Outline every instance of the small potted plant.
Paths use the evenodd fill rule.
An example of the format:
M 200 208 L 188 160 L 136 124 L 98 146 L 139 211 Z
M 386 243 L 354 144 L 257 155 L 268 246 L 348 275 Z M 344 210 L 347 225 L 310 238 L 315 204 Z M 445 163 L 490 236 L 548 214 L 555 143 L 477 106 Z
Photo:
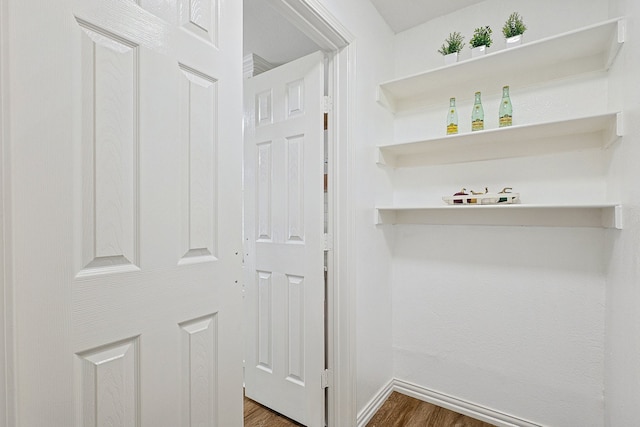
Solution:
M 450 33 L 441 47 L 438 51 L 440 53 L 444 56 L 445 64 L 448 65 L 457 62 L 459 52 L 465 45 L 464 41 L 464 37 L 458 32 Z
M 472 50 L 472 58 L 486 54 L 486 48 L 490 47 L 492 43 L 492 30 L 489 25 L 484 27 L 475 28 L 473 36 L 470 41 L 470 46 Z
M 508 48 L 520 45 L 522 41 L 522 36 L 527 28 L 523 21 L 522 17 L 517 12 L 513 12 L 508 18 L 505 23 L 503 27 L 503 34 L 506 40 L 506 47 Z

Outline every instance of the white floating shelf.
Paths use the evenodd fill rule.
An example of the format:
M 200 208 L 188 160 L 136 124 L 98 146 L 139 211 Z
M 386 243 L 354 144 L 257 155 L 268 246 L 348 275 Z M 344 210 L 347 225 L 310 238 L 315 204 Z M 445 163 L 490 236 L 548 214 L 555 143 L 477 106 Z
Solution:
M 561 205 L 538 205 L 515 204 L 511 205 L 466 205 L 452 206 L 448 205 L 427 207 L 376 207 L 376 224 L 418 224 L 441 225 L 480 225 L 503 226 L 534 226 L 557 227 L 597 227 L 622 229 L 622 206 L 618 204 L 583 204 Z
M 419 141 L 388 145 L 378 147 L 378 163 L 390 166 L 399 167 L 455 163 L 527 156 L 582 150 L 596 148 L 606 148 L 622 134 L 622 113 L 609 113 L 605 114 L 559 121 L 508 127 L 446 136 Z
M 467 95 L 471 97 L 476 90 L 487 94 L 500 92 L 502 86 L 507 84 L 513 87 L 521 87 L 584 73 L 607 70 L 611 66 L 624 42 L 625 32 L 625 21 L 622 17 L 555 36 L 531 42 L 524 42 L 521 46 L 497 51 L 481 57 L 470 59 L 417 74 L 380 84 L 378 90 L 378 101 L 394 112 L 449 100 L 453 95 L 461 98 Z

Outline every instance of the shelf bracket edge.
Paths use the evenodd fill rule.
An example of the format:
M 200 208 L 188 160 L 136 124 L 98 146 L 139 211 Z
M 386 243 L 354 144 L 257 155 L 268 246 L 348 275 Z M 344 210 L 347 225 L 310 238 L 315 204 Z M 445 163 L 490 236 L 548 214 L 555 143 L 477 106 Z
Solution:
M 395 99 L 391 96 L 379 85 L 376 90 L 376 101 L 381 105 L 386 108 L 393 113 L 397 112 L 396 111 L 396 106 Z
M 603 208 L 602 221 L 602 227 L 607 228 L 621 230 L 623 229 L 623 209 L 622 205 L 615 205 L 608 208 Z
M 382 166 L 394 168 L 396 167 L 396 156 L 391 153 L 387 152 L 381 147 L 377 147 L 375 155 L 376 156 L 375 161 L 379 166 Z
M 622 112 L 618 112 L 617 114 L 616 112 L 616 123 L 615 136 L 618 137 L 622 137 L 624 134 L 624 125 L 623 114 Z
M 617 32 L 616 37 L 612 40 L 612 44 L 610 48 L 606 64 L 606 70 L 609 70 L 615 61 L 623 44 L 624 44 L 626 35 L 626 19 L 620 19 L 617 23 Z
M 374 225 L 383 225 L 388 224 L 395 225 L 397 222 L 397 216 L 396 211 L 392 210 L 376 208 L 374 210 Z
M 605 136 L 606 138 L 606 142 L 604 146 L 605 151 L 607 149 L 617 141 L 624 135 L 624 121 L 622 112 L 618 112 L 615 116 L 615 123 L 610 125 Z
M 616 205 L 614 208 L 614 228 L 620 230 L 624 229 L 623 228 L 623 212 L 622 205 Z

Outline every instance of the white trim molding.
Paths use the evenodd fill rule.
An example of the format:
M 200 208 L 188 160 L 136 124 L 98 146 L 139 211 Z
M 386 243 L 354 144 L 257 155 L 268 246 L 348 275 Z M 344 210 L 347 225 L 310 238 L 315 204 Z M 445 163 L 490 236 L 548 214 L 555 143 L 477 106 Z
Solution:
M 394 391 L 456 412 L 500 427 L 541 427 L 541 425 L 489 408 L 414 384 L 398 379 L 394 379 L 379 391 L 358 415 L 357 424 L 358 427 L 364 427 L 381 407 L 392 392 Z
M 329 74 L 329 95 L 333 100 L 333 107 L 329 113 L 329 160 L 330 164 L 328 180 L 329 189 L 329 230 L 333 235 L 334 250 L 329 253 L 329 301 L 330 311 L 328 326 L 328 341 L 332 347 L 328 349 L 328 359 L 329 367 L 334 373 L 334 390 L 329 389 L 328 402 L 328 427 L 353 426 L 356 421 L 356 309 L 355 246 L 355 211 L 353 206 L 354 160 L 354 147 L 351 142 L 352 138 L 351 118 L 354 117 L 356 42 L 354 41 L 347 46 L 335 52 L 330 62 L 333 72 Z
M 13 355 L 14 348 L 13 341 L 13 323 L 12 287 L 10 263 L 11 248 L 10 229 L 10 203 L 9 122 L 9 34 L 8 1 L 0 0 L 0 415 L 0 427 L 15 426 L 15 392 L 13 369 L 15 359 Z
M 327 336 L 327 369 L 333 373 L 333 386 L 328 388 L 327 401 L 327 425 L 333 427 L 354 425 L 356 421 L 355 338 L 355 294 L 353 232 L 354 212 L 351 194 L 353 179 L 353 147 L 351 143 L 351 119 L 353 115 L 353 100 L 355 96 L 355 38 L 318 0 L 267 0 L 271 5 L 326 52 L 329 59 L 328 74 L 328 94 L 334 101 L 329 117 L 328 143 L 329 149 L 329 231 L 334 237 L 334 250 L 329 252 Z
M 396 380 L 392 380 L 379 390 L 377 394 L 372 398 L 358 414 L 357 419 L 357 427 L 364 427 L 373 417 L 376 413 L 382 406 L 389 397 L 394 390 L 394 381 Z
M 346 28 L 317 0 L 268 0 L 268 3 L 313 41 L 324 51 L 337 51 L 347 46 L 354 38 Z

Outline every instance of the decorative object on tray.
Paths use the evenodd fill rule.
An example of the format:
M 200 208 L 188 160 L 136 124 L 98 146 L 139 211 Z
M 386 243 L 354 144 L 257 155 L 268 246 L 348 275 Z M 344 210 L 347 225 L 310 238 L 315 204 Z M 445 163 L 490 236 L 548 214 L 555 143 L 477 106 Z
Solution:
M 469 43 L 472 50 L 472 58 L 484 55 L 486 53 L 486 49 L 490 47 L 492 43 L 492 37 L 491 39 L 492 30 L 489 25 L 483 27 L 479 27 L 474 30 L 474 33 Z
M 506 47 L 508 48 L 518 46 L 522 43 L 522 39 L 523 35 L 527 28 L 523 21 L 522 17 L 516 12 L 513 12 L 508 18 L 505 23 L 503 27 L 503 34 L 506 40 Z
M 472 131 L 484 130 L 484 112 L 481 100 L 481 92 L 475 92 L 475 99 L 472 111 L 471 121 L 472 123 Z
M 508 204 L 520 203 L 520 197 L 519 193 L 512 193 L 512 187 L 504 187 L 499 193 L 489 193 L 488 188 L 485 186 L 485 192 L 480 192 L 470 191 L 471 194 L 467 193 L 467 190 L 464 188 L 457 192 L 452 196 L 443 196 L 443 201 L 450 205 L 456 204 L 471 205 L 485 205 Z
M 447 117 L 447 135 L 458 134 L 458 118 L 456 106 L 454 96 L 450 100 L 450 104 L 449 111 Z
M 464 37 L 458 32 L 453 32 L 447 37 L 438 52 L 444 56 L 445 61 L 445 65 L 449 65 L 458 61 L 458 56 L 460 51 L 465 45 L 464 41 Z
M 516 197 L 519 201 L 519 194 L 517 193 L 512 193 L 512 188 L 510 187 L 505 187 L 497 194 L 503 195 L 498 199 L 498 203 L 514 203 L 513 198 L 513 196 L 518 196 Z
M 488 193 L 488 187 L 485 187 L 485 191 L 483 192 L 476 192 L 472 190 L 470 191 L 472 195 L 483 195 Z M 470 204 L 477 204 L 477 198 L 473 198 L 469 199 L 469 201 Z
M 457 204 L 461 204 L 465 202 L 463 201 L 467 199 L 461 196 L 468 196 L 468 193 L 466 193 L 466 189 L 464 188 L 463 187 L 460 191 L 455 193 L 453 203 Z
M 512 106 L 509 94 L 509 86 L 504 86 L 503 91 L 501 103 L 499 110 L 499 127 L 506 127 L 512 125 Z

